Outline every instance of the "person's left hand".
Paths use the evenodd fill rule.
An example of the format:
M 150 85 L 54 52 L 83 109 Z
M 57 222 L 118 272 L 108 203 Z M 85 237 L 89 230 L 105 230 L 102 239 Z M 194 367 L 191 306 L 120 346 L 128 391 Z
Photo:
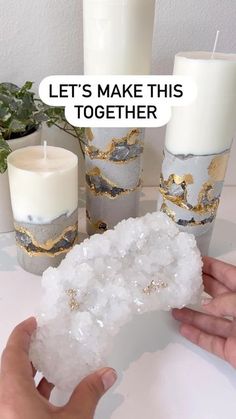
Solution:
M 67 405 L 61 408 L 54 406 L 48 401 L 53 387 L 44 377 L 36 389 L 34 379 L 36 372 L 32 367 L 28 355 L 31 337 L 36 327 L 36 319 L 30 318 L 16 327 L 10 337 L 2 356 L 0 380 L 0 419 L 92 419 L 99 400 L 103 395 L 114 383 L 117 377 L 115 371 L 109 368 L 105 368 L 92 374 L 81 382 L 74 391 Z

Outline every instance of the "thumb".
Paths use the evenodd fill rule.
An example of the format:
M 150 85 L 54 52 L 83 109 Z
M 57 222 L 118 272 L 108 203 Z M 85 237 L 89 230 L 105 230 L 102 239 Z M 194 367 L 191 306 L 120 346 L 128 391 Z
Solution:
M 97 405 L 100 399 L 113 385 L 117 379 L 117 375 L 116 371 L 110 368 L 104 368 L 90 375 L 83 380 L 74 391 L 66 408 L 66 412 L 70 413 L 71 417 L 87 419 L 92 419 L 94 415 Z

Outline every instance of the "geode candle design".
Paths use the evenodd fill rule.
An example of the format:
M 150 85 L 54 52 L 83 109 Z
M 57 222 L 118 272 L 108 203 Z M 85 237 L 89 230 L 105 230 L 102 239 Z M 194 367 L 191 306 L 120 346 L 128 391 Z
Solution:
M 141 156 L 143 152 L 143 130 L 119 128 L 104 129 L 87 130 L 89 144 L 86 150 L 87 215 L 87 230 L 89 234 L 98 233 L 114 227 L 119 221 L 138 215 L 141 180 Z M 86 75 L 146 75 L 150 73 L 154 19 L 155 13 L 155 0 L 137 0 L 133 1 L 107 0 L 83 0 L 84 29 L 84 67 Z
M 113 228 L 120 220 L 137 216 L 141 182 L 141 157 L 143 152 L 144 142 L 144 131 L 140 129 L 114 128 L 115 129 L 99 129 L 87 130 L 86 165 L 87 210 L 87 230 L 89 234 L 101 233 L 108 229 Z
M 217 155 L 195 156 L 174 156 L 165 149 L 160 185 L 160 195 L 159 208 L 171 218 L 178 226 L 182 231 L 186 231 L 195 235 L 199 242 L 199 238 L 212 231 L 213 226 L 219 204 L 229 157 L 229 150 Z M 207 247 L 209 243 L 200 242 L 203 252 L 207 252 Z M 212 236 L 208 234 L 209 239 Z
M 15 151 L 9 155 L 8 162 L 11 197 L 15 225 L 18 262 L 25 270 L 40 276 L 49 266 L 57 267 L 65 255 L 76 244 L 78 233 L 78 157 L 66 150 L 55 147 L 45 147 L 38 146 Z
M 214 222 L 219 204 L 231 146 L 236 127 L 236 55 L 196 51 L 179 53 L 175 56 L 174 75 L 191 77 L 197 86 L 197 97 L 189 106 L 173 108 L 171 119 L 167 127 L 164 160 L 162 170 L 160 190 L 161 196 L 158 207 L 174 220 L 181 230 L 194 233 L 197 239 L 198 245 L 203 255 L 208 253 Z

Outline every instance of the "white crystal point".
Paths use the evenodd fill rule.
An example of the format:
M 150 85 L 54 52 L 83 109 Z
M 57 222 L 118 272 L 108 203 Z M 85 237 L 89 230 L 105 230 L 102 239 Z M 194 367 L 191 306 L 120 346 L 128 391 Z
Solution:
M 36 369 L 42 372 L 49 382 L 64 390 L 72 390 L 84 376 L 97 369 L 106 366 L 106 360 L 111 348 L 112 338 L 127 321 L 135 314 L 161 309 L 166 310 L 176 307 L 180 308 L 188 304 L 197 302 L 202 290 L 201 258 L 194 236 L 179 231 L 170 218 L 161 212 L 156 212 L 140 218 L 123 221 L 113 229 L 101 235 L 96 235 L 74 247 L 57 269 L 50 268 L 43 274 L 42 283 L 44 293 L 38 318 L 38 328 L 31 344 L 30 357 Z

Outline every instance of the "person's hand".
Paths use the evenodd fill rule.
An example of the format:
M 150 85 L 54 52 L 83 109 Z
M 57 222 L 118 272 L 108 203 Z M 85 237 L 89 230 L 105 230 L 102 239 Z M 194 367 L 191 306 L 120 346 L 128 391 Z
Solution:
M 202 348 L 220 357 L 228 362 L 236 369 L 236 267 L 211 258 L 204 258 L 203 276 L 205 291 L 214 298 L 208 299 L 202 305 L 203 309 L 206 314 L 197 312 L 190 309 L 185 308 L 181 310 L 173 309 L 173 315 L 175 319 L 181 322 L 180 330 L 181 334 L 192 342 L 198 345 Z
M 92 419 L 99 400 L 103 395 L 114 383 L 117 377 L 116 373 L 113 369 L 105 368 L 89 376 L 80 383 L 73 393 L 68 404 L 61 408 L 55 407 L 48 401 L 53 387 L 44 377 L 36 388 L 33 376 L 37 373 L 32 367 L 28 355 L 31 336 L 36 327 L 36 320 L 32 318 L 22 323 L 15 328 L 2 355 L 0 379 L 0 419 Z

